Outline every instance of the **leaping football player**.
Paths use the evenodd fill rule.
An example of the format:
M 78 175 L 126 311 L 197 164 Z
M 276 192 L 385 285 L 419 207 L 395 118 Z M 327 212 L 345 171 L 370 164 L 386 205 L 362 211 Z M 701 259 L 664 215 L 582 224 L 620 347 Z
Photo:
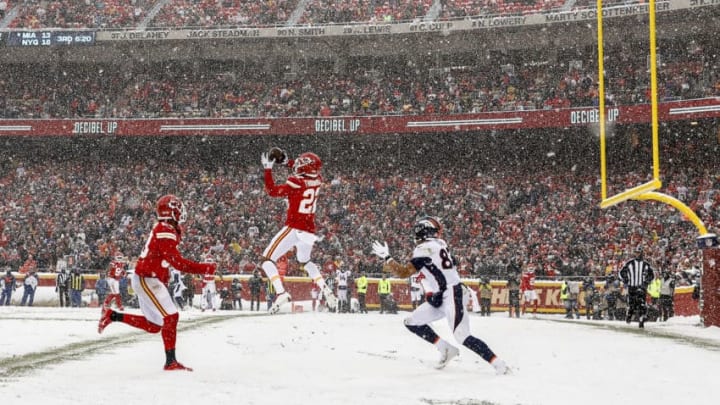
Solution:
M 282 305 L 292 301 L 291 296 L 285 289 L 276 265 L 277 260 L 294 247 L 296 251 L 296 257 L 301 269 L 305 270 L 322 291 L 330 308 L 337 308 L 337 299 L 332 291 L 327 286 L 317 265 L 311 261 L 311 254 L 314 244 L 318 239 L 316 232 L 315 216 L 322 180 L 320 172 L 322 165 L 320 158 L 312 152 L 305 152 L 290 161 L 284 151 L 278 148 L 272 148 L 270 152 L 261 154 L 261 162 L 264 168 L 264 189 L 270 197 L 286 198 L 288 203 L 285 224 L 272 239 L 263 253 L 261 267 L 275 288 L 277 295 L 269 311 L 273 314 L 278 312 Z M 275 184 L 272 170 L 275 163 L 290 166 L 293 172 L 283 184 Z

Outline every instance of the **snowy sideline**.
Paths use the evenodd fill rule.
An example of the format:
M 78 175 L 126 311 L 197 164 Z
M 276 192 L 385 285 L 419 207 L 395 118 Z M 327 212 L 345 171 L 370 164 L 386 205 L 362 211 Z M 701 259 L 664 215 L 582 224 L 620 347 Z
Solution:
M 240 311 L 202 312 L 196 309 L 181 312 L 177 348 L 179 360 L 194 368 L 194 372 L 163 372 L 164 355 L 160 336 L 141 333 L 123 324 L 111 324 L 101 336 L 96 332 L 99 308 L 0 307 L 0 323 L 3 337 L 0 351 L 0 403 L 6 404 L 264 404 L 363 405 L 386 404 L 621 404 L 717 404 L 712 388 L 720 374 L 720 328 L 701 328 L 698 317 L 674 318 L 666 323 L 649 323 L 643 332 L 633 325 L 609 321 L 565 321 L 560 315 L 540 315 L 511 320 L 506 313 L 495 313 L 489 318 L 471 314 L 471 331 L 486 342 L 515 369 L 512 375 L 496 376 L 492 368 L 466 349 L 442 371 L 431 368 L 439 353 L 430 345 L 406 331 L 401 321 L 406 314 L 340 314 L 308 311 L 267 316 L 264 304 L 260 312 Z M 434 325 L 441 335 L 452 340 L 444 321 Z

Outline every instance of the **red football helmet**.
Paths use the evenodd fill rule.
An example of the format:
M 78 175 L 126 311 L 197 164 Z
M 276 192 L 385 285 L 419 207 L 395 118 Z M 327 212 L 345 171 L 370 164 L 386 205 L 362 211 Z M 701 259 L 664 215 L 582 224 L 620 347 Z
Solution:
M 300 175 L 316 176 L 319 174 L 322 164 L 320 158 L 315 154 L 311 152 L 305 152 L 300 155 L 294 160 L 293 169 L 294 173 Z
M 177 196 L 169 194 L 163 196 L 158 199 L 156 209 L 157 219 L 162 220 L 173 220 L 180 224 L 186 221 L 187 216 L 184 204 Z

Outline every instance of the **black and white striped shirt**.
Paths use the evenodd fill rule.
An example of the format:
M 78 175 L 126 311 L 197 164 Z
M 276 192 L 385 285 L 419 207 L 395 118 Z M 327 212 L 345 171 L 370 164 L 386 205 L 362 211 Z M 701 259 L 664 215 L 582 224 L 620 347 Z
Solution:
M 641 259 L 632 259 L 625 263 L 625 264 L 621 269 L 619 273 L 620 277 L 625 284 L 630 287 L 646 287 L 650 281 L 654 278 L 654 272 L 649 263 Z
M 57 274 L 56 284 L 57 288 L 61 288 L 66 289 L 68 286 L 68 274 L 63 272 Z

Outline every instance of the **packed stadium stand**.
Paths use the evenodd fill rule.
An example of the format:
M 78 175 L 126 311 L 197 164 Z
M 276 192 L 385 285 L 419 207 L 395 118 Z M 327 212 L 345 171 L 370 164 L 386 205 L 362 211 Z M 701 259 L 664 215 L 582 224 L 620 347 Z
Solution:
M 232 0 L 219 1 L 211 0 L 196 1 L 192 0 L 170 0 L 164 4 L 155 18 L 148 25 L 152 27 L 206 27 L 229 26 L 265 26 L 282 25 L 286 23 L 298 5 L 298 0 L 264 1 Z
M 164 63 L 146 66 L 142 74 L 122 75 L 110 66 L 77 64 L 40 70 L 10 69 L 0 82 L 0 117 L 11 118 L 84 117 L 244 117 L 259 116 L 276 117 L 309 116 L 449 114 L 597 106 L 597 77 L 595 64 L 589 59 L 572 68 L 568 59 L 539 66 L 522 65 L 509 71 L 504 65 L 484 66 L 461 66 L 436 72 L 401 69 L 370 70 L 359 66 L 340 75 L 322 65 L 310 65 L 290 80 L 281 74 L 263 71 L 261 65 L 251 65 L 239 70 L 232 62 L 203 64 L 203 74 L 198 74 L 192 64 L 174 63 L 171 67 Z M 715 55 L 714 47 L 688 54 L 685 42 L 666 43 L 666 58 L 658 73 L 660 102 L 720 96 L 720 77 L 715 69 L 708 69 L 706 51 Z M 649 82 L 645 56 L 625 53 L 618 47 L 608 49 L 608 79 L 606 100 L 609 105 L 629 105 L 649 102 Z
M 325 1 L 309 0 L 267 2 L 232 1 L 140 0 L 131 3 L 107 1 L 87 6 L 85 2 L 11 1 L 0 43 L 0 124 L 3 146 L 0 150 L 0 266 L 18 267 L 32 253 L 42 268 L 52 268 L 58 257 L 75 256 L 84 272 L 101 270 L 117 252 L 136 257 L 153 218 L 153 200 L 168 191 L 180 195 L 190 207 L 190 221 L 182 249 L 197 258 L 212 251 L 226 273 L 242 271 L 244 261 L 255 261 L 285 212 L 262 192 L 260 153 L 277 144 L 294 154 L 310 149 L 322 157 L 327 184 L 318 213 L 323 239 L 318 248 L 319 263 L 341 256 L 354 270 L 365 264 L 376 271 L 379 264 L 368 251 L 372 239 L 387 239 L 394 251 L 405 251 L 413 218 L 422 213 L 441 216 L 465 275 L 503 277 L 509 267 L 535 265 L 541 274 L 605 275 L 639 243 L 647 244 L 659 265 L 673 270 L 700 263 L 693 226 L 681 215 L 661 203 L 626 203 L 606 211 L 599 208 L 597 109 L 598 103 L 596 47 L 589 21 L 552 23 L 567 10 L 593 7 L 590 1 Z M 679 35 L 675 24 L 696 17 L 700 27 L 712 27 L 719 7 L 662 11 L 657 94 L 667 121 L 661 124 L 664 188 L 687 204 L 709 225 L 717 224 L 719 203 L 717 99 L 720 95 L 718 43 L 701 29 Z M 646 35 L 641 9 L 630 9 L 630 17 L 610 18 L 606 48 L 606 106 L 626 114 L 609 128 L 613 160 L 610 176 L 615 192 L 648 181 L 650 158 L 648 118 L 640 118 L 650 100 Z M 92 30 L 94 44 L 34 47 L 32 35 L 25 47 L 21 33 L 45 27 Z M 294 24 L 330 24 L 315 31 L 293 31 Z M 173 132 L 174 124 L 196 128 L 191 132 Z M 273 27 L 263 31 L 216 27 Z M 454 124 L 422 130 L 443 119 Z M 511 27 L 483 26 L 507 22 L 519 24 Z M 612 2 L 612 8 L 643 2 Z M 37 135 L 44 126 L 56 132 Z M 391 21 L 392 29 L 376 27 Z M 125 133 L 122 124 L 136 129 Z
M 466 137 L 448 134 L 442 143 L 430 136 L 413 136 L 412 153 L 403 153 L 402 165 L 392 165 L 394 152 L 410 137 L 340 141 L 321 136 L 302 146 L 326 157 L 324 204 L 319 212 L 325 240 L 321 244 L 320 254 L 328 260 L 341 255 L 353 269 L 361 263 L 378 266 L 368 250 L 372 240 L 381 238 L 398 247 L 405 244 L 417 212 L 440 213 L 447 227 L 445 237 L 454 244 L 465 275 L 490 275 L 501 278 L 510 262 L 538 265 L 540 272 L 604 276 L 606 266 L 615 266 L 638 241 L 649 241 L 656 257 L 668 260 L 661 265 L 674 270 L 688 258 L 698 262 L 690 225 L 664 205 L 653 203 L 632 204 L 605 212 L 597 207 L 596 172 L 593 140 L 577 129 L 553 146 L 531 139 L 539 134 L 552 137 L 551 132 L 508 132 L 473 142 L 480 152 L 462 155 L 468 144 Z M 77 255 L 84 270 L 103 268 L 116 252 L 135 257 L 155 214 L 152 202 L 159 195 L 171 191 L 183 196 L 191 209 L 184 249 L 200 256 L 214 248 L 226 272 L 237 272 L 241 257 L 256 260 L 264 245 L 257 240 L 275 229 L 284 212 L 281 204 L 271 204 L 263 192 L 258 154 L 267 144 L 287 144 L 289 139 L 254 138 L 244 145 L 227 138 L 212 139 L 133 138 L 120 143 L 105 139 L 62 139 L 49 140 L 47 145 L 36 139 L 13 139 L 4 147 L 2 188 L 4 232 L 0 250 L 3 263 L 14 268 L 32 253 L 41 267 L 51 267 L 58 256 Z M 704 162 L 696 161 L 683 147 L 679 126 L 668 129 L 665 150 L 674 162 L 666 186 L 690 204 L 710 224 L 718 220 L 720 178 L 708 168 L 717 166 L 717 140 L 708 128 L 697 128 L 690 133 L 701 140 L 693 148 L 703 149 Z M 614 178 L 618 184 L 643 181 L 642 165 L 629 165 L 627 173 Z M 617 146 L 621 154 L 641 155 L 645 144 Z M 458 165 L 457 160 L 472 161 L 472 165 Z M 360 150 L 364 158 L 352 156 Z M 677 166 L 688 165 L 676 174 Z
M 420 1 L 404 0 L 371 1 L 361 0 L 330 1 L 324 0 L 312 0 L 307 5 L 300 20 L 301 23 L 314 24 L 343 23 L 359 22 L 388 23 L 413 20 L 422 18 L 428 14 L 435 3 L 435 0 L 424 0 Z
M 536 13 L 549 10 L 559 9 L 566 4 L 566 0 L 463 0 L 447 0 L 442 2 L 442 17 L 447 18 L 457 18 L 484 15 L 508 15 Z
M 64 0 L 60 1 L 42 1 L 28 0 L 22 1 L 10 0 L 10 6 L 17 3 L 16 16 L 10 23 L 8 27 L 30 29 L 51 28 L 124 28 L 137 26 L 143 19 L 156 0 L 143 0 L 125 1 L 121 0 L 83 1 Z

